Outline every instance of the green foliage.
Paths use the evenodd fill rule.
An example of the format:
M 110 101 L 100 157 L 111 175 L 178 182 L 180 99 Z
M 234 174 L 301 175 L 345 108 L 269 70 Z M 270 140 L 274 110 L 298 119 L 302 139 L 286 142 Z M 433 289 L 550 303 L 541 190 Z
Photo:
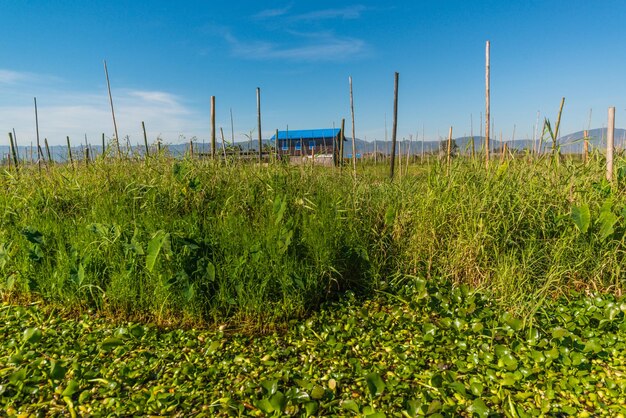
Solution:
M 422 280 L 406 275 L 401 297 L 384 293 L 362 302 L 349 293 L 337 301 L 326 305 L 306 320 L 293 321 L 285 332 L 257 336 L 196 329 L 165 329 L 138 323 L 113 323 L 89 314 L 66 318 L 49 308 L 0 304 L 0 408 L 6 415 L 79 416 L 415 416 L 596 416 L 600 411 L 607 416 L 619 416 L 625 412 L 623 401 L 626 394 L 626 299 L 608 295 L 570 294 L 569 298 L 542 301 L 526 327 L 485 293 L 438 279 Z M 433 340 L 424 336 L 436 327 Z
M 162 156 L 145 161 L 98 161 L 86 167 L 55 165 L 41 174 L 34 168 L 24 167 L 18 177 L 7 171 L 0 172 L 0 211 L 0 293 L 3 297 L 32 296 L 77 309 L 94 309 L 121 317 L 139 316 L 163 322 L 213 323 L 265 332 L 286 326 L 291 319 L 305 317 L 326 301 L 335 300 L 348 290 L 363 298 L 378 290 L 401 296 L 407 273 L 422 277 L 442 276 L 456 283 L 486 288 L 504 306 L 511 306 L 523 324 L 541 300 L 581 288 L 621 290 L 623 281 L 626 220 L 626 197 L 620 185 L 605 182 L 600 160 L 583 165 L 567 160 L 556 166 L 547 161 L 510 160 L 487 171 L 462 157 L 455 159 L 446 177 L 446 166 L 437 161 L 411 165 L 407 174 L 394 183 L 387 182 L 387 170 L 380 166 L 364 166 L 355 181 L 349 170 L 281 165 L 255 166 L 236 161 L 220 162 L 187 159 L 175 161 Z M 437 338 L 439 325 L 425 323 L 424 341 Z

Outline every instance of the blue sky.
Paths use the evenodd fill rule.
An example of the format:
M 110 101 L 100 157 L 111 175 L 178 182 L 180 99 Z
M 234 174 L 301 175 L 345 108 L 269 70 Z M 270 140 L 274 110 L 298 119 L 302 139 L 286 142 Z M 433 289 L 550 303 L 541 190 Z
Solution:
M 301 129 L 330 127 L 350 118 L 348 76 L 353 76 L 357 137 L 370 140 L 385 138 L 385 117 L 390 131 L 393 106 L 393 72 L 400 72 L 398 137 L 425 133 L 427 141 L 445 135 L 452 124 L 455 137 L 470 133 L 472 119 L 475 135 L 484 109 L 484 41 L 491 40 L 492 114 L 496 133 L 519 138 L 531 137 L 537 114 L 555 120 L 561 97 L 566 96 L 562 133 L 585 129 L 592 108 L 592 128 L 605 125 L 608 106 L 616 106 L 618 127 L 626 117 L 626 1 L 597 1 L 353 1 L 150 1 L 47 1 L 7 0 L 0 2 L 3 35 L 0 41 L 0 129 L 4 131 L 0 144 L 8 143 L 6 132 L 15 128 L 22 145 L 35 138 L 33 96 L 37 96 L 41 135 L 54 144 L 64 143 L 65 136 L 99 143 L 101 132 L 112 137 L 113 133 L 102 62 L 107 59 L 121 137 L 129 135 L 133 143 L 141 140 L 141 120 L 145 121 L 150 139 L 160 135 L 166 142 L 177 143 L 195 136 L 200 142 L 210 136 L 210 95 L 216 95 L 218 124 L 230 138 L 230 112 L 232 108 L 236 140 L 242 140 L 252 131 L 256 137 L 256 86 L 262 89 L 263 137 L 270 137 L 275 129 Z

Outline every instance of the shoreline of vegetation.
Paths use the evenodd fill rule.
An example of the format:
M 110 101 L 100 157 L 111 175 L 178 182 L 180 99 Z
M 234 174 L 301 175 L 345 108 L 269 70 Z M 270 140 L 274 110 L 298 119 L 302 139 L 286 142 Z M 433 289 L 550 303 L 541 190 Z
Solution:
M 568 158 L 556 164 L 547 159 L 530 162 L 521 158 L 494 163 L 487 172 L 479 161 L 456 158 L 450 168 L 436 160 L 410 165 L 408 173 L 391 183 L 383 166 L 361 165 L 356 181 L 349 169 L 275 164 L 260 167 L 244 163 L 158 157 L 145 160 L 97 160 L 88 165 L 54 165 L 37 170 L 35 166 L 0 173 L 0 212 L 0 293 L 5 300 L 28 295 L 81 311 L 91 309 L 122 318 L 141 317 L 164 323 L 225 325 L 256 332 L 283 327 L 289 320 L 304 318 L 325 302 L 334 300 L 348 290 L 366 298 L 376 291 L 397 292 L 405 273 L 424 278 L 441 277 L 487 291 L 510 311 L 529 316 L 546 299 L 583 289 L 622 294 L 626 223 L 626 197 L 622 183 L 625 172 L 618 161 L 618 181 L 613 185 L 604 180 L 602 162 L 597 158 L 586 165 Z
M 602 162 L 597 157 L 590 162 L 512 159 L 485 169 L 481 162 L 458 158 L 448 167 L 435 160 L 412 164 L 402 177 L 390 183 L 385 166 L 361 165 L 356 180 L 350 170 L 326 167 L 229 163 L 195 159 L 97 160 L 88 165 L 57 165 L 0 172 L 0 295 L 0 390 L 0 408 L 10 416 L 21 414 L 95 416 L 103 414 L 198 416 L 490 416 L 592 415 L 623 416 L 626 391 L 626 301 L 622 296 L 626 223 L 625 168 L 618 160 L 616 183 L 606 182 Z

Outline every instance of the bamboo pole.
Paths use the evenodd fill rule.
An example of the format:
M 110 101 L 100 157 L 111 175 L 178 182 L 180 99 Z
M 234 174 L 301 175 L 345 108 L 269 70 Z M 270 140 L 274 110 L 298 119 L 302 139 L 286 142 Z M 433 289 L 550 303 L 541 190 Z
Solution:
M 102 133 L 102 155 L 103 161 L 106 157 L 106 150 L 105 135 L 106 134 Z
M 20 152 L 15 129 L 13 128 L 12 130 L 15 149 L 18 161 L 21 160 Z M 24 160 L 26 159 L 25 157 Z
M 216 158 L 216 137 L 215 114 L 215 96 L 211 96 L 211 116 L 210 114 L 211 122 L 211 158 L 214 159 Z
M 345 128 L 345 118 L 342 118 L 341 124 L 340 143 L 340 159 L 339 163 L 340 167 L 342 167 L 344 162 L 344 156 Z
M 257 98 L 257 116 L 258 138 L 258 147 L 259 145 L 258 156 L 259 164 L 261 164 L 262 160 L 262 142 L 261 119 L 261 106 L 260 89 L 258 86 L 256 90 Z
M 615 107 L 609 107 L 608 112 L 607 138 L 606 159 L 606 177 L 608 181 L 613 181 L 613 164 L 614 142 L 615 118 Z
M 115 115 L 110 83 L 108 71 L 106 60 L 104 60 L 104 67 L 107 84 L 109 98 L 112 115 L 112 118 L 114 127 L 115 137 L 117 147 L 117 151 L 118 159 L 121 155 L 121 151 L 119 141 L 118 130 Z
M 70 164 L 73 166 L 73 158 L 71 149 L 71 145 L 69 136 L 67 136 L 66 139 L 67 140 L 68 154 Z
M 223 129 L 224 128 L 220 127 L 221 138 L 223 155 L 225 164 L 227 160 L 225 144 L 225 140 L 224 136 Z
M 357 170 L 356 161 L 356 154 L 355 131 L 355 119 L 354 112 L 353 93 L 352 76 L 349 77 L 350 97 L 351 114 L 352 126 L 352 152 L 353 174 L 356 179 Z
M 19 159 L 17 154 L 15 142 L 13 134 L 10 132 L 7 134 L 9 135 L 11 151 L 13 158 L 14 164 L 17 172 L 18 169 L 19 171 Z
M 48 159 L 49 163 L 52 164 L 52 161 L 50 149 L 47 138 L 44 138 L 44 142 Z
M 485 95 L 486 99 L 485 124 L 485 153 L 486 169 L 489 165 L 489 156 L 490 152 L 489 148 L 490 130 L 490 41 L 486 41 L 486 71 L 485 75 L 486 87 Z
M 141 122 L 143 132 L 144 142 L 146 153 L 146 158 L 148 158 L 150 157 L 149 146 L 147 136 L 147 134 L 144 121 Z
M 399 73 L 395 71 L 394 78 L 394 110 L 392 130 L 392 143 L 390 169 L 390 178 L 392 181 L 394 177 L 395 163 L 396 144 L 397 128 L 397 121 L 398 99 Z
M 279 156 L 279 131 L 277 128 L 275 131 L 275 153 L 276 159 L 278 162 Z
M 41 159 L 43 158 L 43 154 L 39 151 L 41 150 L 40 143 L 39 125 L 38 120 L 38 110 L 36 97 L 34 97 L 35 123 L 36 121 L 36 137 L 38 153 L 38 157 L 37 159 L 39 168 L 41 165 Z

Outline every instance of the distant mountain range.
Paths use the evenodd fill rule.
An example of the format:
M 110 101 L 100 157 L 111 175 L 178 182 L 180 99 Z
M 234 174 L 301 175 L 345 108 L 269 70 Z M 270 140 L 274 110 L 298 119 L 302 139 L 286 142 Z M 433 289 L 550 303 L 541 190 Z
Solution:
M 407 151 L 413 155 L 421 155 L 422 149 L 426 153 L 438 152 L 442 143 L 446 141 L 412 141 L 404 140 L 396 142 L 398 151 L 405 155 Z M 583 130 L 562 136 L 558 140 L 558 145 L 562 153 L 583 153 Z M 391 141 L 366 141 L 356 138 L 355 143 L 358 154 L 367 154 L 377 152 L 388 154 L 391 149 Z M 591 149 L 604 148 L 606 143 L 606 128 L 597 128 L 589 131 Z M 539 140 L 534 145 L 532 139 L 517 139 L 513 141 L 505 141 L 508 148 L 520 151 L 531 150 L 538 146 Z M 57 161 L 66 161 L 68 157 L 66 146 L 56 145 L 49 148 L 52 158 Z M 453 139 L 462 154 L 471 152 L 472 137 L 465 136 Z M 181 156 L 189 151 L 189 143 L 182 144 L 169 144 L 163 146 L 174 156 Z M 626 129 L 615 129 L 615 146 L 619 148 L 626 148 Z M 37 153 L 35 147 L 25 146 L 19 146 L 19 158 L 29 160 L 32 152 L 36 160 Z M 244 152 L 257 151 L 257 141 L 235 142 Z M 202 143 L 194 143 L 194 153 L 210 153 L 210 143 L 204 142 Z M 80 159 L 84 158 L 85 146 L 71 147 L 74 158 Z M 484 145 L 485 138 L 481 136 L 473 137 L 475 149 L 479 151 Z M 3 144 L 0 148 L 0 159 L 4 160 L 10 154 L 10 147 Z M 491 138 L 490 149 L 495 151 L 500 149 L 502 145 L 499 138 Z M 100 155 L 102 151 L 102 146 L 90 145 L 91 154 Z M 552 146 L 552 140 L 543 140 L 542 147 L 544 151 L 550 150 Z M 345 155 L 351 154 L 351 138 L 346 138 Z M 133 146 L 131 152 L 143 155 L 145 149 L 141 146 Z M 270 140 L 263 140 L 263 145 L 270 145 Z M 217 142 L 220 152 L 222 143 Z

